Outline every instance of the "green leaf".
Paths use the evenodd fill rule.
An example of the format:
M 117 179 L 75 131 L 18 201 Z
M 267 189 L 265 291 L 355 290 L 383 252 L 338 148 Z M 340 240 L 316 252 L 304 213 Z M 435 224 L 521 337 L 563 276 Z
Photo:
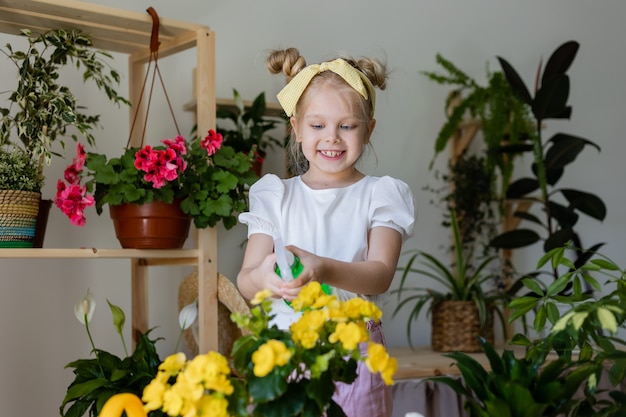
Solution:
M 490 241 L 489 245 L 499 249 L 514 249 L 524 247 L 532 244 L 540 240 L 540 236 L 535 231 L 528 229 L 517 229 L 501 234 Z
M 113 323 L 119 335 L 123 335 L 123 329 L 125 322 L 125 314 L 121 308 L 113 304 L 107 299 L 107 302 L 110 308 L 112 315 L 113 319 Z
M 88 394 L 100 387 L 105 386 L 108 382 L 108 380 L 103 378 L 96 378 L 82 383 L 72 384 L 68 389 L 63 401 L 64 404 L 72 400 L 79 398 Z

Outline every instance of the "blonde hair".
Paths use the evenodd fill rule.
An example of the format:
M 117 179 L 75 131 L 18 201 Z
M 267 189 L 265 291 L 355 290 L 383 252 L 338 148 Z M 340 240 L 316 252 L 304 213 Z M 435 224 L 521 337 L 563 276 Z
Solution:
M 311 81 L 298 102 L 293 116 L 299 119 L 301 112 L 297 111 L 307 102 L 307 92 L 317 90 L 321 85 L 332 84 L 335 91 L 345 95 L 350 103 L 358 103 L 358 108 L 354 110 L 366 124 L 373 118 L 371 98 L 365 99 L 351 87 L 339 76 L 331 71 L 325 71 L 316 75 Z M 307 66 L 306 60 L 300 54 L 299 50 L 295 48 L 276 50 L 271 51 L 266 61 L 268 70 L 273 74 L 284 74 L 288 82 Z M 362 57 L 358 61 L 349 56 L 343 55 L 336 57 L 343 59 L 367 77 L 374 87 L 384 90 L 388 76 L 386 64 L 375 58 Z M 304 157 L 301 148 L 301 144 L 295 140 L 295 132 L 291 132 L 287 150 L 289 170 L 290 174 L 300 175 L 308 170 L 308 162 Z

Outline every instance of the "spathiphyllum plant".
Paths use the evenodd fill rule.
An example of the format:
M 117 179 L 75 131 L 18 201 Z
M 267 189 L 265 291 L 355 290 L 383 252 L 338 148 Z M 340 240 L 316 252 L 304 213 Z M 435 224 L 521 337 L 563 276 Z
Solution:
M 157 374 L 161 363 L 155 344 L 161 338 L 151 339 L 150 334 L 153 329 L 141 334 L 133 352 L 129 355 L 123 333 L 125 315 L 122 309 L 107 300 L 112 316 L 114 326 L 120 337 L 124 353 L 123 358 L 109 352 L 96 348 L 89 325 L 96 306 L 95 296 L 88 290 L 86 295 L 76 303 L 74 311 L 79 322 L 84 325 L 92 348 L 93 358 L 81 359 L 68 363 L 65 367 L 72 369 L 75 376 L 74 381 L 70 384 L 60 407 L 60 415 L 64 417 L 82 417 L 86 415 L 93 417 L 99 416 L 105 403 L 114 395 L 122 393 L 141 395 L 144 389 Z M 193 303 L 180 310 L 179 317 L 181 330 L 175 350 L 177 350 L 182 332 L 191 326 L 197 317 L 197 303 Z M 166 416 L 161 410 L 154 410 L 149 413 L 150 417 Z

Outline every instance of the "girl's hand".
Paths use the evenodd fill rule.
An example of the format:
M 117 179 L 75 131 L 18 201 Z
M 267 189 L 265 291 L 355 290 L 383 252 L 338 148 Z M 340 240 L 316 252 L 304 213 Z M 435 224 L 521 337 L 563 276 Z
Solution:
M 325 267 L 324 258 L 318 256 L 310 252 L 304 250 L 292 245 L 290 245 L 285 248 L 290 251 L 301 260 L 300 261 L 304 267 L 300 275 L 292 281 L 288 282 L 283 281 L 281 291 L 282 297 L 289 301 L 293 301 L 297 296 L 302 288 L 311 281 L 316 281 L 323 282 L 324 271 Z

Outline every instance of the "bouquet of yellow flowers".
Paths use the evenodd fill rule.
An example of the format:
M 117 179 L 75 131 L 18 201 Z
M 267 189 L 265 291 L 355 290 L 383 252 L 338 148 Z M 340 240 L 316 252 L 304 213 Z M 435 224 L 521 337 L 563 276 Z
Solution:
M 319 282 L 310 282 L 292 303 L 294 310 L 301 312 L 301 317 L 286 332 L 270 324 L 272 317 L 269 298 L 270 292 L 266 290 L 259 292 L 252 301 L 251 315 L 234 314 L 230 317 L 243 329 L 248 330 L 247 334 L 238 339 L 233 346 L 231 362 L 219 353 L 209 352 L 187 360 L 183 353 L 177 353 L 166 358 L 159 367 L 158 375 L 144 389 L 142 400 L 133 395 L 123 394 L 112 397 L 102 409 L 100 417 L 120 417 L 124 410 L 128 417 L 143 417 L 149 411 L 160 410 L 172 417 L 221 416 L 261 416 L 265 417 L 312 416 L 346 416 L 332 398 L 336 382 L 352 383 L 356 378 L 357 361 L 364 361 L 371 372 L 380 373 L 386 384 L 391 385 L 397 366 L 396 359 L 388 355 L 384 346 L 370 341 L 367 325 L 368 320 L 379 320 L 382 314 L 375 304 L 360 298 L 342 301 L 324 293 Z M 367 356 L 361 355 L 359 347 L 361 343 L 368 343 Z

